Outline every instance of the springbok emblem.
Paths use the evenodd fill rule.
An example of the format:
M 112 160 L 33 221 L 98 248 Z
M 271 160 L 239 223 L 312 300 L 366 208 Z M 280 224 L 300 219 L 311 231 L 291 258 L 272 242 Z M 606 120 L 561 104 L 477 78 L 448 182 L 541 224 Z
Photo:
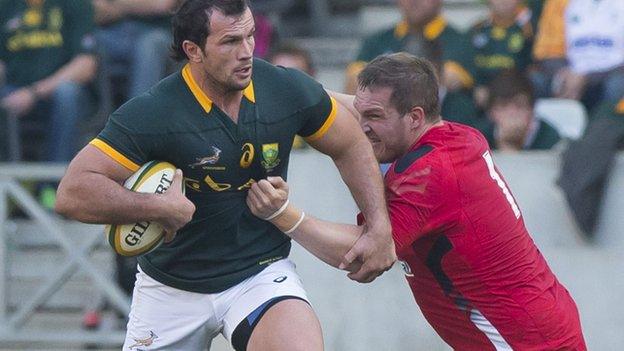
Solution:
M 196 158 L 197 162 L 194 163 L 189 165 L 192 168 L 209 164 L 215 164 L 219 159 L 222 151 L 218 148 L 214 146 L 210 146 L 213 154 L 210 156 L 200 158 Z
M 152 331 L 150 331 L 150 336 L 146 338 L 142 339 L 133 338 L 135 342 L 136 343 L 128 348 L 132 349 L 139 346 L 150 346 L 153 344 L 154 340 L 158 338 L 158 336 Z

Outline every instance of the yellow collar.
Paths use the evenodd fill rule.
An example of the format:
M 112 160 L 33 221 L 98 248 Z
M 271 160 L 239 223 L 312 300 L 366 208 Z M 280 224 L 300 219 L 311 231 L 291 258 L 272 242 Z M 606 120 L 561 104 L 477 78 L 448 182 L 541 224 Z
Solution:
M 434 40 L 443 32 L 446 27 L 447 23 L 445 19 L 440 15 L 438 15 L 431 21 L 425 25 L 423 32 L 424 37 L 428 40 Z M 409 32 L 409 25 L 407 21 L 403 20 L 396 24 L 394 31 L 394 36 L 398 39 L 403 39 Z
M 190 65 L 187 63 L 182 70 L 182 77 L 196 99 L 205 111 L 207 113 L 211 112 L 212 105 L 212 101 L 201 89 L 195 80 L 191 73 Z M 253 85 L 253 81 L 250 81 L 249 85 L 243 90 L 243 96 L 247 98 L 250 102 L 255 103 L 255 95 Z

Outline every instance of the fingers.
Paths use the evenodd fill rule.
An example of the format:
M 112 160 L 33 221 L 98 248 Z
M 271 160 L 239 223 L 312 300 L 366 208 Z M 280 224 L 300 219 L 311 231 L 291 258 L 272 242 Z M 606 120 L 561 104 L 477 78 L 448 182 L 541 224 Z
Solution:
M 257 201 L 262 207 L 262 208 L 266 208 L 271 207 L 270 190 L 273 188 L 266 180 L 262 180 L 253 184 L 250 191 L 256 197 Z M 266 189 L 268 184 L 271 189 Z
M 262 213 L 260 212 L 262 208 L 255 192 L 253 191 L 249 191 L 246 200 L 247 205 L 255 216 L 262 217 Z
M 343 259 L 338 268 L 343 270 L 347 268 L 349 266 L 357 259 L 359 255 L 356 250 L 354 245 L 347 253 L 343 258 Z
M 363 265 L 363 267 L 357 272 L 353 272 L 348 274 L 347 276 L 351 279 L 356 281 L 360 283 L 369 283 L 373 281 L 379 276 L 382 274 L 380 273 L 366 270 Z
M 174 238 L 176 234 L 176 232 L 175 231 L 171 231 L 165 230 L 164 235 L 164 243 L 170 243 Z
M 282 190 L 286 191 L 288 194 L 288 184 L 284 181 L 282 177 L 267 177 L 267 180 L 275 189 Z
M 263 194 L 264 195 L 270 199 L 277 198 L 279 197 L 275 188 L 268 180 L 262 179 L 256 183 L 258 187 L 262 192 Z
M 176 169 L 171 186 L 169 186 L 174 188 L 175 189 L 179 189 L 181 192 L 183 181 L 183 174 L 181 170 L 182 169 Z

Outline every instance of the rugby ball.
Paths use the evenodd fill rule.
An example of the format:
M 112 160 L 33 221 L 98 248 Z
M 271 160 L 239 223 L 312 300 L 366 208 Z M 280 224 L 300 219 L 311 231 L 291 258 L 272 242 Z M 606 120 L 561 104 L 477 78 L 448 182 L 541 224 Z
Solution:
M 164 230 L 158 223 L 146 221 L 129 224 L 114 224 L 105 226 L 105 232 L 109 243 L 118 254 L 125 256 L 138 256 L 149 252 L 157 248 L 164 241 Z M 173 181 L 176 167 L 170 163 L 159 161 L 151 161 L 145 164 L 124 183 L 124 187 L 133 191 L 143 193 L 164 193 L 169 187 Z M 184 184 L 181 189 L 184 193 Z

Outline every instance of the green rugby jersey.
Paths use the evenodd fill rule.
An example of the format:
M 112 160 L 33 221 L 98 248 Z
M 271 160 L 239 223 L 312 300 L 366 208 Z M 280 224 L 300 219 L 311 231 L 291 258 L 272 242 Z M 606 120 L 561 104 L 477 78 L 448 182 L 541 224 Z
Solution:
M 51 75 L 77 55 L 84 53 L 93 53 L 95 49 L 95 41 L 92 33 L 94 28 L 93 19 L 93 11 L 90 0 L 39 0 L 35 1 L 17 0 L 0 0 L 0 60 L 6 64 L 7 84 L 20 87 L 32 84 Z
M 257 218 L 250 212 L 245 201 L 248 189 L 252 183 L 269 175 L 278 175 L 286 179 L 289 156 L 294 136 L 298 134 L 312 141 L 321 137 L 332 125 L 336 112 L 336 102 L 326 94 L 322 86 L 300 71 L 274 66 L 255 58 L 253 65 L 252 82 L 244 91 L 237 124 L 233 121 L 203 93 L 191 75 L 189 66 L 166 78 L 146 93 L 129 101 L 112 114 L 106 126 L 92 144 L 129 169 L 136 171 L 140 165 L 151 160 L 166 160 L 183 170 L 187 196 L 197 207 L 191 222 L 179 231 L 172 243 L 162 245 L 154 251 L 139 258 L 139 264 L 148 275 L 167 285 L 184 290 L 203 293 L 220 292 L 259 272 L 272 262 L 288 256 L 290 249 L 290 239 L 268 222 Z
M 528 8 L 522 7 L 518 12 L 515 22 L 506 25 L 496 24 L 494 20 L 490 18 L 480 22 L 473 26 L 470 31 L 471 41 L 474 48 L 474 65 L 476 69 L 476 85 L 487 85 L 501 70 L 514 69 L 523 72 L 531 62 L 531 54 L 533 39 L 533 31 L 531 22 L 532 14 Z
M 455 72 L 461 77 L 464 87 L 468 88 L 472 87 L 474 71 L 471 47 L 464 35 L 449 25 L 443 17 L 438 16 L 426 25 L 423 32 L 424 40 L 439 46 L 442 61 L 445 69 Z M 359 73 L 367 63 L 380 55 L 406 51 L 421 57 L 423 55 L 410 49 L 411 38 L 409 34 L 409 24 L 402 20 L 393 27 L 376 33 L 366 38 L 362 45 L 355 61 L 350 64 L 347 70 L 353 73 Z
M 525 150 L 548 150 L 555 146 L 561 139 L 559 132 L 549 123 L 545 121 L 540 119 L 538 129 L 535 135 L 529 144 L 525 146 Z

